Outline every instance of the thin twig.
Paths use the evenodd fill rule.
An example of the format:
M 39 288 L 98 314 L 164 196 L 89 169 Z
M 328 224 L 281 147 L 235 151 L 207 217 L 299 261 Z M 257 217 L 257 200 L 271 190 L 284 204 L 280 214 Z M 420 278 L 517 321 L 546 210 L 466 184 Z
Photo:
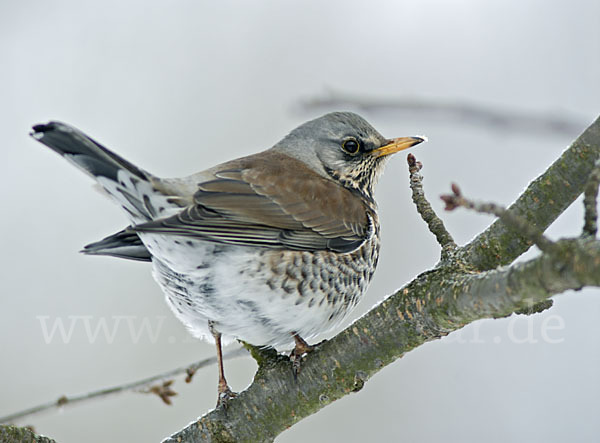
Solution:
M 410 187 L 412 191 L 412 199 L 416 206 L 418 212 L 426 223 L 430 231 L 436 238 L 442 249 L 442 256 L 446 256 L 457 248 L 457 246 L 452 237 L 445 227 L 442 221 L 437 215 L 426 198 L 422 186 L 423 176 L 419 173 L 422 168 L 422 163 L 417 161 L 413 154 L 408 154 L 407 159 L 410 176 Z
M 194 372 L 199 369 L 216 363 L 216 357 L 211 357 L 199 361 L 189 365 L 184 366 L 156 375 L 136 381 L 83 394 L 71 396 L 61 396 L 56 400 L 44 403 L 0 418 L 0 423 L 11 423 L 15 421 L 50 409 L 62 407 L 91 400 L 96 398 L 103 397 L 129 391 L 147 392 L 159 395 L 163 401 L 168 404 L 163 397 L 167 399 L 174 394 L 168 394 L 166 390 L 170 385 L 167 379 L 183 374 L 188 374 L 189 368 L 194 368 Z M 224 353 L 223 358 L 229 360 L 247 354 L 247 352 L 244 347 Z M 160 390 L 150 388 L 144 391 L 143 388 L 158 381 L 167 381 L 161 385 L 166 389 Z
M 448 122 L 467 124 L 480 128 L 485 127 L 512 133 L 519 132 L 527 134 L 561 134 L 573 136 L 579 132 L 585 127 L 585 123 L 571 117 L 565 117 L 563 113 L 557 115 L 538 113 L 529 113 L 514 109 L 502 109 L 491 106 L 458 101 L 429 100 L 425 98 L 397 97 L 399 98 L 370 97 L 366 95 L 352 94 L 329 90 L 324 93 L 299 102 L 297 108 L 302 111 L 312 111 L 326 109 L 353 109 L 366 112 L 399 112 L 410 118 L 420 117 Z
M 446 205 L 445 209 L 449 211 L 453 210 L 458 207 L 464 207 L 480 213 L 492 214 L 498 217 L 508 226 L 512 228 L 535 244 L 541 251 L 549 252 L 553 246 L 553 242 L 546 237 L 535 227 L 522 218 L 512 212 L 508 211 L 502 206 L 492 203 L 485 203 L 475 202 L 464 198 L 458 186 L 453 183 L 451 187 L 453 194 L 442 195 L 440 198 L 444 201 Z
M 583 229 L 582 236 L 596 237 L 597 231 L 597 199 L 600 183 L 600 160 L 597 160 L 594 168 L 591 173 L 584 192 L 584 197 L 585 221 Z

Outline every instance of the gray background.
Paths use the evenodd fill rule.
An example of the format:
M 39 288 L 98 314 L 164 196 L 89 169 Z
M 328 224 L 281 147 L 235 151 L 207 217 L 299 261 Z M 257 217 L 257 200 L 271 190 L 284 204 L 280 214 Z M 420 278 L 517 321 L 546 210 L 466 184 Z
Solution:
M 80 247 L 121 228 L 125 219 L 117 207 L 90 188 L 91 180 L 26 135 L 31 124 L 57 118 L 73 124 L 142 167 L 160 176 L 184 175 L 220 162 L 269 147 L 293 127 L 330 109 L 304 109 L 298 103 L 334 90 L 384 99 L 414 97 L 440 101 L 467 101 L 514 112 L 553 113 L 574 118 L 580 129 L 561 135 L 488 128 L 426 115 L 373 110 L 362 114 L 387 137 L 426 133 L 431 141 L 413 151 L 425 165 L 425 188 L 436 210 L 442 210 L 437 198 L 455 180 L 471 197 L 509 204 L 600 112 L 600 4 L 596 1 L 303 1 L 295 2 L 105 1 L 100 2 L 54 1 L 1 2 L 0 9 L 0 131 L 1 270 L 0 323 L 0 416 L 64 394 L 79 393 L 151 375 L 213 354 L 212 346 L 192 340 L 170 313 L 145 264 L 79 255 Z M 600 293 L 597 289 L 557 296 L 553 309 L 535 317 L 480 321 L 446 338 L 420 347 L 375 376 L 359 394 L 348 396 L 282 434 L 278 442 L 383 441 L 528 442 L 599 441 L 600 432 L 597 416 L 600 400 Z M 190 386 L 177 379 L 174 406 L 166 407 L 156 397 L 130 393 L 25 420 L 39 431 L 63 442 L 158 441 L 210 409 L 216 401 L 216 368 L 199 372 Z M 390 162 L 377 190 L 383 229 L 382 259 L 369 293 L 346 323 L 359 316 L 385 296 L 437 262 L 439 249 L 411 204 L 404 153 Z M 146 320 L 161 327 L 155 341 L 146 333 L 136 341 L 123 322 L 112 339 L 101 335 L 91 343 L 82 324 L 76 322 L 68 344 L 58 337 L 46 343 L 38 316 L 48 316 L 50 322 L 88 315 L 93 326 L 104 318 L 112 329 L 116 316 L 129 316 L 136 329 Z M 493 218 L 464 212 L 441 214 L 457 241 L 463 244 L 486 227 Z M 548 231 L 553 238 L 579 233 L 583 220 L 579 200 Z M 250 383 L 255 366 L 248 356 L 226 364 L 231 386 L 239 391 Z

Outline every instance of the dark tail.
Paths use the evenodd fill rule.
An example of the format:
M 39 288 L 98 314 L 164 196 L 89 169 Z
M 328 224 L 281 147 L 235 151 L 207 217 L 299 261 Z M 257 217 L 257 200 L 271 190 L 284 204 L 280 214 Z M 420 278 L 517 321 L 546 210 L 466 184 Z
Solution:
M 33 126 L 31 136 L 38 141 L 47 146 L 93 177 L 104 189 L 128 214 L 132 222 L 136 223 L 150 221 L 152 217 L 153 209 L 150 196 L 159 193 L 152 186 L 150 174 L 140 169 L 128 161 L 107 149 L 80 131 L 66 124 L 54 121 L 46 124 L 40 124 Z M 104 239 L 86 246 L 82 252 L 92 255 L 107 255 L 136 260 L 149 261 L 152 257 L 136 233 L 127 228 Z
M 53 150 L 85 172 L 92 176 L 117 203 L 127 212 L 134 223 L 152 220 L 152 209 L 146 206 L 145 201 L 150 201 L 150 197 L 158 193 L 151 184 L 152 176 L 116 154 L 107 149 L 80 131 L 66 124 L 57 121 L 33 126 L 32 137 Z
M 75 128 L 60 122 L 53 121 L 46 124 L 40 124 L 33 126 L 31 136 L 38 141 L 49 147 L 62 156 L 66 158 L 94 177 L 106 177 L 118 183 L 117 174 L 119 170 L 125 169 L 140 179 L 147 180 L 150 175 L 131 163 L 107 149 Z
M 125 229 L 94 243 L 85 246 L 81 252 L 90 255 L 103 255 L 141 261 L 151 261 L 151 255 L 136 233 L 126 227 Z

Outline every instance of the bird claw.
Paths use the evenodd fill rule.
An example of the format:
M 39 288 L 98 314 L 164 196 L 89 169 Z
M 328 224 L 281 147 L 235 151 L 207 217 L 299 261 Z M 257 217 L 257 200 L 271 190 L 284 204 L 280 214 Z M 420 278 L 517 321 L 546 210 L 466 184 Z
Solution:
M 293 352 L 292 352 L 289 357 L 292 365 L 292 371 L 294 378 L 294 380 L 297 380 L 298 374 L 300 373 L 301 367 L 302 355 L 298 355 Z
M 301 370 L 301 364 L 304 356 L 315 349 L 315 347 L 307 344 L 306 342 L 299 337 L 296 338 L 296 345 L 294 349 L 291 353 L 289 358 L 292 364 L 292 370 L 295 381 Z
M 234 398 L 237 397 L 238 394 L 230 389 L 229 386 L 225 386 L 225 388 L 220 388 L 218 394 L 217 408 L 223 406 L 223 408 L 227 409 L 229 401 Z

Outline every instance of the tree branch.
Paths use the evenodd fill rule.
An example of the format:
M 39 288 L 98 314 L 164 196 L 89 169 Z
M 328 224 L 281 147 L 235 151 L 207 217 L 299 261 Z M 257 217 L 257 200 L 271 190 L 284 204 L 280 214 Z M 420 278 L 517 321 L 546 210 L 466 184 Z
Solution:
M 254 441 L 272 441 L 278 434 L 303 418 L 316 412 L 328 404 L 352 392 L 358 391 L 371 376 L 407 352 L 426 342 L 439 338 L 478 319 L 505 317 L 517 310 L 529 307 L 568 289 L 578 289 L 585 285 L 600 285 L 600 246 L 598 241 L 567 240 L 558 243 L 564 253 L 563 260 L 554 255 L 544 255 L 514 267 L 474 274 L 456 273 L 456 269 L 444 267 L 423 274 L 392 296 L 388 298 L 333 339 L 318 346 L 307 358 L 297 379 L 294 379 L 288 359 L 273 352 L 269 355 L 264 353 L 258 358 L 259 368 L 251 386 L 230 402 L 227 409 L 220 408 L 212 411 L 165 441 L 171 443 L 183 441 L 229 442 L 249 440 Z
M 158 395 L 166 404 L 170 404 L 169 397 L 176 394 L 173 391 L 167 390 L 172 382 L 172 378 L 186 373 L 186 382 L 190 382 L 194 373 L 200 369 L 216 363 L 216 357 L 210 357 L 191 364 L 170 370 L 156 375 L 132 382 L 107 388 L 97 390 L 82 394 L 69 396 L 64 395 L 55 400 L 49 401 L 36 406 L 1 417 L 0 418 L 0 423 L 9 423 L 53 409 L 60 408 L 90 401 L 94 399 L 111 396 L 117 394 L 134 391 L 145 393 L 150 393 Z M 248 353 L 242 348 L 224 352 L 224 358 L 226 361 Z M 164 382 L 159 385 L 150 386 L 157 382 Z M 164 386 L 165 382 L 169 385 Z
M 56 443 L 55 440 L 42 436 L 38 435 L 33 431 L 26 427 L 19 427 L 8 425 L 0 425 L 0 442 L 8 442 L 31 443 Z
M 597 160 L 594 168 L 592 172 L 584 193 L 584 207 L 585 213 L 584 220 L 585 220 L 582 234 L 585 236 L 595 237 L 597 233 L 597 199 L 600 183 L 600 160 Z
M 371 97 L 363 95 L 355 95 L 330 90 L 325 93 L 300 101 L 296 107 L 300 110 L 313 112 L 317 110 L 328 109 L 354 109 L 367 112 L 388 112 L 393 111 L 404 114 L 412 118 L 416 116 L 425 117 L 430 120 L 436 118 L 444 122 L 454 122 L 473 125 L 479 128 L 484 127 L 512 133 L 521 132 L 527 134 L 561 134 L 573 137 L 582 130 L 584 124 L 573 118 L 548 114 L 528 113 L 515 109 L 502 109 L 461 101 L 453 101 L 429 100 L 425 98 L 391 98 Z
M 452 184 L 451 188 L 453 193 L 440 196 L 446 205 L 445 210 L 450 211 L 462 207 L 473 210 L 479 213 L 490 214 L 494 215 L 517 233 L 522 235 L 526 238 L 534 243 L 541 250 L 545 252 L 549 252 L 553 246 L 553 242 L 543 235 L 543 233 L 535 227 L 529 224 L 525 219 L 497 204 L 489 202 L 485 203 L 477 202 L 464 198 L 457 184 Z
M 442 259 L 448 258 L 451 253 L 456 250 L 457 246 L 452 237 L 445 227 L 442 220 L 436 214 L 430 204 L 425 197 L 422 185 L 423 176 L 419 173 L 422 168 L 422 164 L 416 160 L 413 154 L 408 154 L 407 161 L 409 166 L 410 180 L 410 187 L 412 191 L 412 199 L 417 208 L 418 212 L 426 223 L 430 231 L 436 238 L 442 249 Z
M 301 373 L 295 378 L 288 358 L 270 350 L 248 346 L 259 367 L 252 384 L 224 407 L 217 408 L 168 438 L 166 442 L 182 442 L 271 441 L 280 433 L 302 419 L 349 393 L 359 391 L 371 376 L 387 365 L 423 343 L 439 338 L 478 319 L 505 317 L 516 311 L 524 311 L 568 289 L 579 289 L 585 286 L 600 286 L 600 241 L 588 235 L 575 239 L 565 239 L 552 243 L 552 253 L 543 253 L 535 259 L 501 268 L 497 266 L 510 263 L 529 248 L 532 242 L 527 233 L 518 234 L 502 220 L 498 220 L 469 244 L 456 250 L 448 260 L 443 260 L 432 270 L 423 273 L 396 293 L 386 299 L 331 340 L 316 346 L 303 363 Z M 560 215 L 585 188 L 595 163 L 600 157 L 600 119 L 597 119 L 547 171 L 535 180 L 508 210 L 541 233 Z M 586 216 L 594 217 L 590 210 L 586 204 Z M 450 245 L 447 238 L 440 243 Z
M 507 210 L 524 219 L 541 232 L 545 231 L 568 206 L 583 192 L 595 163 L 600 157 L 600 116 L 547 170 L 531 183 L 523 193 Z M 517 235 L 501 220 L 496 220 L 493 224 L 460 250 L 461 258 L 476 270 L 487 270 L 509 264 L 530 248 L 532 242 L 523 235 Z
M 544 253 L 535 259 L 506 268 L 491 269 L 503 263 L 511 262 L 529 247 L 532 242 L 524 234 L 515 234 L 503 221 L 497 221 L 470 244 L 458 250 L 452 259 L 440 262 L 436 268 L 421 275 L 359 319 L 331 340 L 319 345 L 308 355 L 296 380 L 287 357 L 277 355 L 275 351 L 252 349 L 259 368 L 250 387 L 229 403 L 227 408 L 217 408 L 164 441 L 170 442 L 193 441 L 219 442 L 238 441 L 271 441 L 281 432 L 300 420 L 347 394 L 360 390 L 369 378 L 385 366 L 425 342 L 439 338 L 478 319 L 505 317 L 516 311 L 524 311 L 565 290 L 600 285 L 600 241 L 588 238 L 560 240 L 552 245 L 558 253 Z M 543 174 L 534 181 L 509 210 L 530 223 L 541 232 L 582 192 L 595 160 L 600 156 L 600 118 Z

